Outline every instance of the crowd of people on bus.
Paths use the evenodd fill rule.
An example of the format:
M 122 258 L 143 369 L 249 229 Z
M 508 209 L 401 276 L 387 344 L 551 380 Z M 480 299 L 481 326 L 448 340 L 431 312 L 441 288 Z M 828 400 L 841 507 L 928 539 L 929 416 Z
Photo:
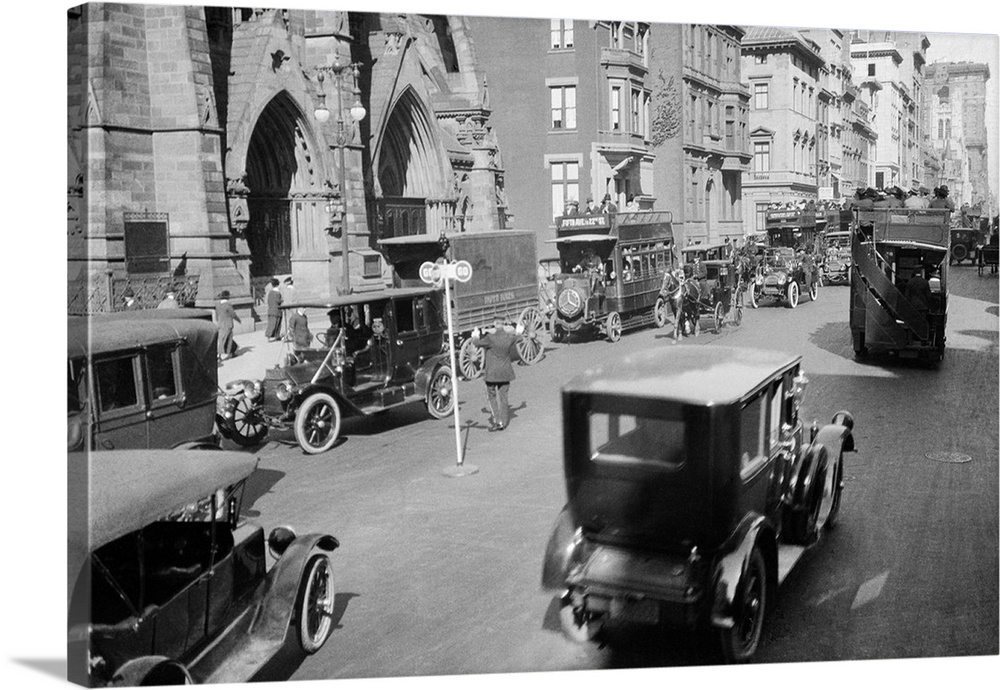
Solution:
M 572 199 L 566 202 L 563 215 L 567 217 L 598 215 L 608 213 L 617 213 L 619 210 L 618 205 L 614 202 L 610 193 L 605 194 L 600 204 L 595 203 L 593 197 L 587 197 L 585 206 L 581 212 L 579 201 Z M 623 210 L 627 212 L 640 211 L 639 199 L 634 195 L 630 195 L 625 205 Z

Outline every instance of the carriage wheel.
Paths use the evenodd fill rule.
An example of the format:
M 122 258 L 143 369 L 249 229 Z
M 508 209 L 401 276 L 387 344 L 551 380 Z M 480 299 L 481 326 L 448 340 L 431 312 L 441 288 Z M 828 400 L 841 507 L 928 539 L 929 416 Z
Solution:
M 537 334 L 529 336 L 526 332 L 517 342 L 515 346 L 521 361 L 524 365 L 530 365 L 538 361 L 541 357 L 544 349 L 541 341 Z
M 666 302 L 662 296 L 658 296 L 653 308 L 653 314 L 654 322 L 657 328 L 662 328 L 666 326 L 667 320 L 667 311 Z
M 731 322 L 736 326 L 740 326 L 742 321 L 744 308 L 742 292 L 737 291 L 734 295 L 733 300 L 733 305 L 731 306 L 730 313 Z
M 721 332 L 724 316 L 725 314 L 724 307 L 721 301 L 716 301 L 714 309 L 714 332 L 717 334 Z
M 467 338 L 462 344 L 458 354 L 458 368 L 463 378 L 467 380 L 472 380 L 479 377 L 483 373 L 485 361 L 485 350 L 474 345 L 471 338 Z
M 613 343 L 620 340 L 622 333 L 622 323 L 620 313 L 613 311 L 608 314 L 606 321 L 606 334 L 609 341 Z
M 518 318 L 518 324 L 522 326 L 526 337 L 540 337 L 540 332 L 545 331 L 545 319 L 540 310 L 536 307 L 526 307 L 520 314 Z

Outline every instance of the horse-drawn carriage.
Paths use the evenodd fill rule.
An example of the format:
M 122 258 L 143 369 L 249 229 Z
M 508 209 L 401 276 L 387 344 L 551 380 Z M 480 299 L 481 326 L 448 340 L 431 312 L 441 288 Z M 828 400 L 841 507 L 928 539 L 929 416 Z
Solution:
M 661 295 L 674 312 L 674 339 L 687 334 L 696 336 L 700 331 L 700 318 L 707 315 L 713 319 L 713 329 L 717 334 L 725 324 L 740 325 L 743 317 L 745 288 L 740 278 L 739 264 L 731 259 L 701 260 L 699 256 L 694 263 L 665 274 Z
M 990 266 L 990 273 L 995 275 L 998 271 L 998 236 L 994 233 L 991 237 L 989 243 L 979 248 L 977 257 L 978 275 L 983 276 L 986 266 Z

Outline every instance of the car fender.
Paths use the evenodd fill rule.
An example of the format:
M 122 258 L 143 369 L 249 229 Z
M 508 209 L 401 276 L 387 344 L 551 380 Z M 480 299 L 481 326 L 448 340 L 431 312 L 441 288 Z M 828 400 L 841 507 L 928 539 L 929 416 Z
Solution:
M 308 397 L 316 393 L 325 393 L 334 398 L 341 411 L 342 415 L 364 415 L 363 411 L 336 388 L 322 383 L 306 383 L 295 387 L 288 402 L 288 410 L 294 410 L 296 415 L 299 408 Z
M 733 603 L 737 598 L 738 589 L 749 563 L 754 546 L 760 546 L 767 569 L 768 590 L 773 592 L 777 584 L 777 558 L 776 533 L 768 518 L 757 513 L 749 513 L 720 551 L 713 564 L 710 590 L 714 595 L 711 603 L 710 622 L 713 626 L 730 629 L 734 626 Z
M 816 476 L 820 470 L 828 461 L 829 454 L 827 448 L 822 444 L 814 440 L 813 442 L 803 447 L 794 464 L 788 486 L 788 494 L 786 498 L 786 504 L 794 511 L 808 508 L 814 487 Z
M 847 434 L 842 439 L 842 445 L 839 450 L 842 452 L 856 452 L 856 447 L 853 433 L 854 429 L 854 419 L 852 414 L 845 410 L 840 410 L 834 416 L 830 426 L 835 426 L 843 427 L 847 430 Z
M 432 378 L 437 369 L 443 365 L 450 365 L 450 355 L 443 353 L 432 356 L 421 363 L 414 375 L 414 381 L 415 389 L 424 396 L 427 392 Z
M 332 553 L 339 545 L 339 541 L 333 536 L 326 534 L 308 534 L 296 538 L 287 548 L 267 575 L 266 582 L 257 613 L 248 633 L 258 638 L 285 641 L 297 602 L 300 584 L 307 565 L 312 557 L 319 553 Z
M 562 509 L 557 519 L 547 544 L 543 563 L 542 580 L 542 590 L 555 590 L 563 588 L 570 569 L 579 560 L 581 547 L 583 542 L 581 530 L 574 523 L 571 512 L 567 506 Z
M 151 655 L 132 659 L 126 662 L 116 670 L 112 679 L 112 686 L 140 686 L 150 673 L 159 668 L 171 667 L 179 674 L 186 676 L 188 680 L 192 680 L 190 672 L 179 662 L 168 657 L 160 655 Z M 194 684 L 193 681 L 187 684 Z

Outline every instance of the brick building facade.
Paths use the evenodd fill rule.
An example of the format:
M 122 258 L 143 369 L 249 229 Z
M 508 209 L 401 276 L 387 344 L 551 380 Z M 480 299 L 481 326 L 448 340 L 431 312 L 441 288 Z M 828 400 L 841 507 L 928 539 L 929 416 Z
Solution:
M 490 121 L 489 96 L 468 35 L 467 20 L 457 17 L 221 7 L 88 4 L 68 11 L 69 59 L 69 271 L 71 311 L 105 311 L 117 302 L 122 286 L 175 273 L 198 276 L 196 305 L 212 306 L 221 290 L 229 291 L 238 310 L 247 315 L 262 296 L 261 286 L 272 277 L 294 276 L 299 296 L 326 297 L 338 291 L 347 265 L 351 290 L 380 289 L 390 276 L 376 248 L 382 235 L 491 230 L 506 224 L 503 166 Z M 365 116 L 356 124 L 349 114 L 341 131 L 337 105 L 363 105 Z M 357 84 L 348 68 L 339 81 L 330 66 L 357 63 Z M 324 103 L 333 114 L 323 122 L 315 114 Z

